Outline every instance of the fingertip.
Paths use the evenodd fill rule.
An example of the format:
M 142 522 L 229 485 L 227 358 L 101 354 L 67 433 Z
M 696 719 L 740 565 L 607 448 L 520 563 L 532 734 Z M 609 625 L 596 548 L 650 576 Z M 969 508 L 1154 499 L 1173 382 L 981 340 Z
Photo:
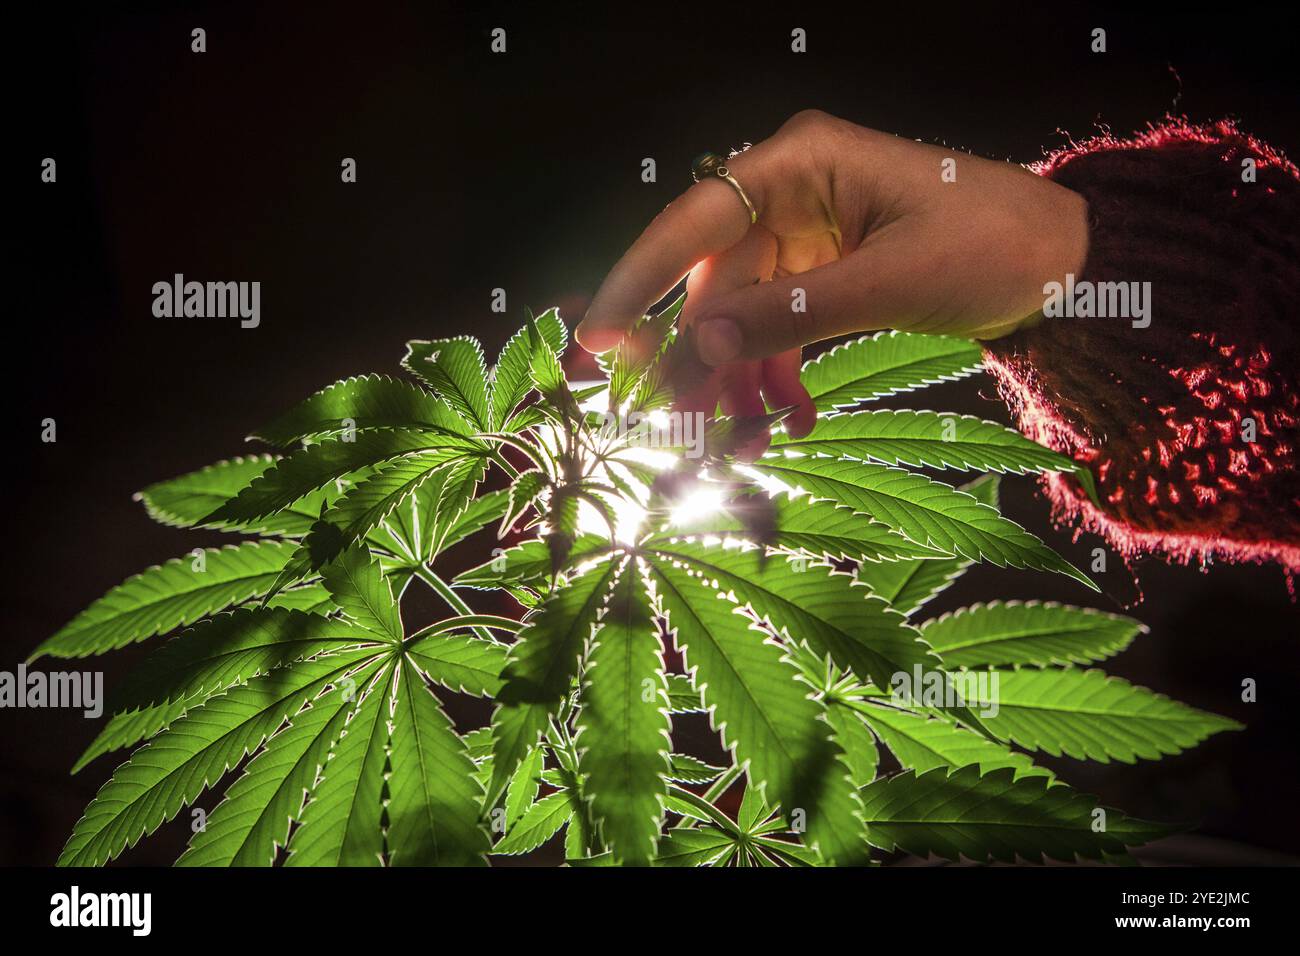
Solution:
M 761 458 L 770 446 L 770 433 L 764 431 L 736 452 L 736 459 L 743 463 L 751 463 Z
M 793 406 L 794 410 L 784 420 L 783 425 L 787 434 L 796 439 L 804 437 L 815 427 L 817 410 L 800 377 L 801 364 L 799 351 L 792 350 L 765 360 L 762 364 L 762 391 L 768 406 L 777 409 Z
M 800 390 L 802 394 L 800 401 L 791 403 L 795 405 L 795 409 L 783 422 L 786 432 L 791 438 L 800 439 L 807 436 L 815 427 L 817 411 L 806 390 L 800 384 Z
M 582 348 L 592 353 L 602 353 L 614 348 L 618 345 L 624 334 L 622 329 L 598 324 L 587 318 L 578 325 L 574 332 L 575 339 Z

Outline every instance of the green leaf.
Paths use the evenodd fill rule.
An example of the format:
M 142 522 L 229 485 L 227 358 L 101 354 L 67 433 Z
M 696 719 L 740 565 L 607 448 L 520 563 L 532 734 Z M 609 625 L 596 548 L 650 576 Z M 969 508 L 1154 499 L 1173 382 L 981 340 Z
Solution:
M 467 335 L 429 341 L 411 341 L 407 343 L 408 352 L 402 361 L 403 366 L 426 382 L 458 413 L 481 430 L 488 430 L 490 419 L 487 406 L 487 371 L 481 344 L 474 338 Z
M 552 596 L 529 621 L 510 648 L 508 662 L 502 674 L 503 685 L 497 696 L 498 706 L 493 715 L 494 765 L 488 805 L 493 804 L 518 764 L 534 746 L 565 695 L 569 693 L 576 678 L 581 654 L 598 625 L 598 616 L 605 603 L 617 564 L 611 561 L 590 568 Z
M 373 652 L 353 651 L 274 671 L 211 699 L 179 717 L 117 769 L 87 808 L 57 861 L 59 866 L 91 866 L 105 863 L 171 818 L 208 786 L 213 784 L 280 727 L 285 719 L 343 675 L 373 656 Z
M 328 592 L 320 582 L 316 581 L 308 584 L 279 591 L 264 602 L 264 607 L 290 609 L 313 613 L 329 613 L 335 610 L 336 606 Z
M 910 614 L 952 584 L 973 562 L 963 558 L 937 558 L 863 564 L 855 571 L 855 577 L 869 588 L 872 593 L 880 597 L 902 614 Z
M 492 374 L 491 427 L 495 429 L 516 430 L 510 418 L 512 412 L 527 396 L 532 389 L 531 369 L 533 356 L 529 327 L 524 325 L 509 341 L 502 351 Z M 534 324 L 542 340 L 546 342 L 553 354 L 559 355 L 564 352 L 567 340 L 567 331 L 556 310 L 552 309 L 534 318 Z
M 806 810 L 809 842 L 831 861 L 845 863 L 861 859 L 862 847 L 856 812 L 856 796 L 826 723 L 820 717 L 822 711 L 777 643 L 764 635 L 696 575 L 662 554 L 649 555 L 657 595 L 679 648 L 684 652 L 726 747 L 735 751 L 737 761 L 748 762 L 750 775 L 770 802 L 788 810 Z
M 492 559 L 457 576 L 453 582 L 455 586 L 482 589 L 493 589 L 514 585 L 537 584 L 551 575 L 551 555 L 544 540 L 530 540 L 501 552 Z M 608 538 L 595 534 L 584 534 L 577 538 L 569 553 L 567 565 L 571 567 L 599 556 L 609 551 L 611 547 Z
M 745 510 L 751 503 L 742 500 L 673 528 L 650 539 L 649 546 L 679 535 L 712 535 L 743 538 L 771 546 L 805 551 L 837 560 L 893 561 L 905 558 L 940 557 L 945 553 L 914 542 L 864 515 L 857 514 L 830 501 L 795 498 L 782 494 L 770 499 L 772 527 L 761 541 L 747 525 Z
M 985 728 L 999 739 L 1010 741 L 1032 750 L 1104 762 L 1114 759 L 1127 763 L 1179 753 L 1218 732 L 1241 729 L 1237 722 L 1193 708 L 1101 672 L 1071 668 L 1035 670 L 993 670 L 997 681 L 990 680 L 982 693 L 972 688 L 962 689 L 970 706 L 981 713 Z
M 773 437 L 773 451 L 790 451 L 874 460 L 888 465 L 903 464 L 916 467 L 971 469 L 1022 474 L 1046 471 L 1074 472 L 1080 468 L 1074 461 L 1028 439 L 1015 430 L 970 416 L 926 411 L 884 409 L 870 410 L 821 417 L 810 434 L 797 440 L 781 434 Z
M 870 783 L 876 778 L 879 756 L 874 736 L 862 717 L 853 709 L 838 701 L 829 701 L 826 712 L 827 721 L 833 729 L 836 741 L 845 751 L 845 762 L 849 768 L 851 781 L 854 786 L 860 788 Z
M 962 378 L 982 370 L 982 349 L 976 343 L 950 337 L 889 331 L 863 337 L 835 348 L 804 364 L 801 377 L 818 410 L 824 411 L 940 382 Z
M 557 353 L 553 350 L 535 321 L 530 321 L 527 327 L 530 335 L 530 373 L 533 385 L 545 399 L 562 410 L 566 408 L 559 400 L 568 392 L 567 385 Z
M 121 687 L 112 696 L 112 710 L 117 713 L 170 702 L 201 700 L 274 669 L 331 649 L 336 651 L 374 638 L 338 619 L 286 609 L 239 608 L 227 614 L 221 614 L 200 623 L 159 648 L 129 675 Z
M 461 459 L 435 471 L 430 480 L 421 484 L 412 497 L 397 507 L 387 518 L 384 526 L 372 532 L 368 540 L 425 564 L 431 563 L 438 555 L 499 518 L 506 508 L 508 491 L 493 491 L 471 498 L 486 469 L 486 461 L 476 459 Z
M 970 766 L 950 773 L 941 767 L 916 777 L 911 771 L 877 781 L 862 792 L 870 843 L 887 851 L 900 848 L 919 855 L 933 854 L 952 860 L 1015 862 L 1017 857 L 1038 863 L 1044 857 L 1072 862 L 1077 857 L 1096 859 L 1169 835 L 1174 828 L 1130 818 L 1116 810 L 1105 809 L 1105 829 L 1094 828 L 1095 812 L 1101 809 L 1096 799 L 1060 784 L 1052 785 L 1043 777 L 1016 777 L 1010 769 L 995 770 L 981 777 L 978 767 Z
M 911 614 L 954 582 L 973 562 L 967 559 L 954 557 L 922 560 L 905 559 L 900 561 L 863 564 L 857 568 L 856 577 L 897 610 L 905 614 Z M 978 501 L 994 509 L 998 509 L 999 474 L 987 474 L 961 486 L 959 490 L 971 495 Z
M 432 547 L 425 561 L 429 562 L 440 553 L 482 529 L 502 515 L 508 503 L 508 491 L 503 489 L 480 495 L 470 502 L 463 511 L 453 517 L 444 513 L 435 513 L 432 522 Z
M 613 591 L 603 623 L 588 654 L 577 722 L 581 772 L 585 774 L 593 815 L 601 825 L 603 838 L 619 864 L 646 866 L 653 859 L 661 823 L 670 749 L 667 697 L 659 637 L 639 570 L 633 561 L 625 566 Z
M 752 842 L 765 850 L 767 854 L 792 867 L 809 867 L 818 865 L 818 858 L 803 846 L 783 840 L 779 840 L 767 837 L 755 837 Z
M 517 855 L 531 852 L 544 844 L 569 821 L 574 813 L 569 795 L 565 792 L 558 792 L 543 798 L 532 805 L 507 833 L 505 837 L 493 847 L 492 853 L 500 855 Z
M 614 350 L 609 362 L 609 408 L 616 411 L 638 390 L 648 372 L 662 354 L 670 336 L 671 331 L 685 301 L 684 293 L 668 307 L 656 315 L 648 315 L 639 320 Z M 658 389 L 652 388 L 646 393 L 647 397 Z
M 445 432 L 465 436 L 473 433 L 469 424 L 442 401 L 417 385 L 398 379 L 376 374 L 348 378 L 319 391 L 250 436 L 278 447 L 288 447 L 304 439 L 316 439 L 354 430 L 381 428 L 410 428 Z
M 579 516 L 579 502 L 576 485 L 564 485 L 549 496 L 545 519 L 548 530 L 544 538 L 550 557 L 550 574 L 554 577 L 571 564 L 570 559 L 572 549 L 576 541 Z
M 111 716 L 95 739 L 82 754 L 70 770 L 74 775 L 98 757 L 115 750 L 126 747 L 152 736 L 183 715 L 189 708 L 202 702 L 204 695 L 198 695 L 192 699 L 151 706 Z
M 491 757 L 492 741 L 491 727 L 483 727 L 468 732 L 462 735 L 472 759 L 478 761 Z
M 241 522 L 254 521 L 276 513 L 330 482 L 360 469 L 419 452 L 441 451 L 443 460 L 447 461 L 482 452 L 482 448 L 471 440 L 424 430 L 400 429 L 380 429 L 358 432 L 353 441 L 332 440 L 310 446 L 278 461 L 275 466 L 253 481 L 233 498 L 205 518 L 204 522 Z
M 670 708 L 672 713 L 683 713 L 702 712 L 706 710 L 699 691 L 694 686 L 691 678 L 685 675 L 669 674 L 666 678 Z
M 617 865 L 613 858 L 613 854 L 608 851 L 591 856 L 571 858 L 566 859 L 565 865 L 572 867 L 586 868 L 595 867 L 613 867 Z
M 670 754 L 671 768 L 667 778 L 674 781 L 696 784 L 707 783 L 715 779 L 723 772 L 724 768 L 712 766 L 690 755 L 678 753 Z
M 133 576 L 101 597 L 36 649 L 29 660 L 48 654 L 57 657 L 82 657 L 119 648 L 197 621 L 204 616 L 267 592 L 294 551 L 294 543 L 271 541 L 250 541 L 171 560 Z
M 464 741 L 455 733 L 449 720 L 412 665 L 403 663 L 396 695 L 392 736 L 388 842 L 393 866 L 465 866 L 485 864 L 489 843 L 487 832 L 480 824 L 479 815 L 483 795 Z
M 799 458 L 755 463 L 754 467 L 789 484 L 801 486 L 817 497 L 828 498 L 864 513 L 906 535 L 914 541 L 975 560 L 984 560 L 996 565 L 1060 572 L 1098 590 L 1095 584 L 1036 537 L 970 495 L 919 474 L 892 467 L 852 461 L 821 458 Z
M 323 582 L 338 605 L 348 617 L 380 640 L 396 643 L 403 639 L 404 634 L 399 611 L 390 586 L 379 565 L 364 546 L 357 545 L 347 550 L 335 561 L 325 567 L 322 573 Z
M 271 737 L 262 751 L 249 763 L 244 774 L 228 789 L 222 802 L 212 812 L 202 830 L 196 832 L 177 864 L 187 866 L 271 866 L 279 847 L 287 844 L 291 822 L 297 819 L 302 809 L 303 795 L 315 786 L 318 771 L 342 730 L 350 710 L 350 698 L 336 685 L 289 719 L 291 724 Z
M 306 534 L 326 504 L 339 494 L 334 487 L 326 487 L 311 493 L 286 509 L 257 521 L 236 524 L 227 522 L 203 524 L 206 517 L 258 477 L 275 465 L 277 458 L 271 455 L 255 455 L 221 461 L 185 475 L 152 484 L 134 496 L 134 500 L 142 501 L 150 517 L 163 524 L 175 527 L 205 527 L 241 533 L 295 536 Z
M 301 825 L 292 836 L 285 866 L 379 866 L 385 850 L 382 823 L 384 772 L 389 738 L 390 674 L 387 670 L 358 704 L 333 747 L 321 772 L 321 778 L 300 815 Z
M 422 485 L 437 491 L 431 506 L 435 548 L 439 551 L 443 548 L 446 534 L 470 505 L 487 470 L 487 462 L 485 458 L 472 457 L 455 460 L 446 470 L 446 478 L 435 485 Z
M 456 485 L 456 492 L 449 497 L 470 497 L 476 484 L 475 468 L 481 473 L 484 463 L 477 459 L 460 459 L 448 462 L 443 451 L 417 454 L 380 467 L 375 473 L 352 487 L 330 510 L 326 518 L 341 529 L 343 539 L 350 543 L 362 537 L 389 516 L 395 508 L 415 494 L 433 477 L 440 478 L 444 501 L 448 498 L 447 484 Z
M 696 828 L 678 828 L 668 830 L 661 839 L 655 865 L 663 867 L 697 867 L 714 863 L 727 851 L 735 847 L 734 837 L 720 830 L 712 827 Z
M 534 748 L 525 759 L 521 762 L 510 780 L 504 807 L 507 832 L 523 816 L 536 800 L 539 791 L 545 759 L 545 749 L 540 746 Z
M 949 666 L 978 667 L 996 665 L 1058 665 L 1093 663 L 1115 655 L 1128 647 L 1135 637 L 1147 630 L 1140 622 L 1123 616 L 1049 602 L 994 602 L 977 604 L 926 622 L 922 626 L 922 635 Z
M 887 689 L 895 673 L 936 670 L 941 664 L 902 615 L 855 583 L 851 576 L 814 563 L 799 571 L 799 564 L 779 558 L 765 558 L 760 551 L 683 543 L 654 549 L 663 559 L 685 563 L 716 584 L 719 591 L 734 593 L 738 602 L 751 608 L 758 619 L 768 622 L 778 633 L 788 634 L 795 642 L 808 644 L 818 654 L 830 656 L 837 666 Z
M 684 817 L 712 824 L 736 835 L 741 832 L 737 823 L 706 799 L 686 789 L 674 785 L 669 788 L 666 803 L 669 810 Z M 747 788 L 754 790 L 758 789 L 747 784 Z
M 1035 765 L 1029 757 L 1002 746 L 974 732 L 945 720 L 869 704 L 856 704 L 855 708 L 903 767 L 923 773 L 937 767 L 958 768 L 974 764 L 984 773 L 1003 768 L 1011 768 L 1017 776 L 1039 775 L 1054 779 L 1051 771 Z
M 529 470 L 520 474 L 513 482 L 509 489 L 509 501 L 501 522 L 498 537 L 502 538 L 506 536 L 523 513 L 548 486 L 548 479 L 541 471 Z
M 413 495 L 441 470 L 448 471 L 468 466 L 482 468 L 482 462 L 476 459 L 464 459 L 448 462 L 444 450 L 414 454 L 380 466 L 370 475 L 354 484 L 313 527 L 276 583 L 286 585 L 307 575 L 333 560 L 348 547 L 366 536 L 383 522 L 393 510 Z
M 508 649 L 506 645 L 494 643 L 468 634 L 436 634 L 413 641 L 406 649 L 411 661 L 432 681 L 453 690 L 481 697 L 492 697 L 498 694 L 502 685 L 501 674 L 506 662 Z
M 752 835 L 761 828 L 761 824 L 773 817 L 773 809 L 768 805 L 759 789 L 747 782 L 737 814 L 737 827 L 743 833 Z

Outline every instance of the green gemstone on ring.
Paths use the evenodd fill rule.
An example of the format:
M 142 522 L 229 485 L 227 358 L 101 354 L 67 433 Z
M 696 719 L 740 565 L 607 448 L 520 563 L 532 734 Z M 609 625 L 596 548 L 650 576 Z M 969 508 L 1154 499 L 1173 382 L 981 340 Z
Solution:
M 718 169 L 724 165 L 725 159 L 714 152 L 705 152 L 696 157 L 692 164 L 692 177 L 697 182 L 702 181 L 705 177 L 716 175 Z

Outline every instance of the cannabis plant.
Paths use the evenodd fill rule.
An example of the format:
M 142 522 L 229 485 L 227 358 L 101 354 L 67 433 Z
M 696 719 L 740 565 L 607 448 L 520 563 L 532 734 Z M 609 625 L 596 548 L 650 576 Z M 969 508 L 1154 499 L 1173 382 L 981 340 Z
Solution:
M 1034 752 L 1100 761 L 1160 759 L 1235 725 L 1091 668 L 1126 648 L 1144 629 L 1133 619 L 1060 604 L 991 601 L 928 619 L 923 606 L 975 561 L 1090 579 L 997 510 L 999 473 L 1078 472 L 1073 462 L 997 424 L 955 414 L 870 408 L 874 399 L 979 372 L 980 348 L 953 338 L 884 332 L 837 348 L 804 366 L 803 381 L 823 416 L 802 439 L 781 432 L 782 409 L 752 421 L 712 417 L 697 430 L 672 408 L 673 384 L 694 373 L 688 336 L 674 331 L 679 301 L 602 359 L 602 382 L 569 383 L 561 367 L 567 332 L 555 310 L 528 320 L 489 370 L 479 343 L 467 337 L 411 342 L 403 363 L 413 380 L 365 374 L 322 389 L 251 436 L 275 451 L 228 459 L 139 493 L 149 516 L 171 526 L 227 531 L 241 541 L 154 566 L 111 590 L 39 647 L 34 656 L 86 657 L 173 633 L 115 690 L 106 724 L 74 769 L 119 748 L 136 748 L 88 806 L 58 862 L 102 865 L 174 817 L 233 770 L 241 771 L 210 815 L 193 808 L 182 865 L 465 865 L 534 851 L 562 831 L 565 857 L 571 865 L 856 865 L 896 850 L 972 860 L 1127 859 L 1127 850 L 1169 831 L 1103 807 L 1032 761 Z M 674 744 L 674 723 L 705 713 L 727 756 L 718 767 Z M 456 726 L 443 709 L 459 694 L 494 701 L 488 726 Z M 403 595 L 427 587 L 444 613 L 416 626 Z M 472 535 L 484 538 L 477 567 L 451 567 L 446 552 Z M 928 476 L 926 469 L 991 472 L 959 488 Z M 771 450 L 748 464 L 735 453 L 771 428 Z

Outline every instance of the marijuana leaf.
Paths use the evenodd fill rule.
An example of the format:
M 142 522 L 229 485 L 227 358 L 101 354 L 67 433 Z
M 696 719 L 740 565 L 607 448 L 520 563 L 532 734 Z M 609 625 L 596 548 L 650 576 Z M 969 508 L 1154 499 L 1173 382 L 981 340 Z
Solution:
M 576 577 L 567 587 L 556 592 L 527 623 L 512 648 L 502 676 L 503 686 L 497 696 L 498 707 L 493 716 L 494 740 L 494 765 L 489 791 L 490 803 L 494 803 L 518 764 L 537 743 L 538 738 L 577 678 L 580 656 L 598 624 L 598 616 L 604 605 L 618 564 L 608 560 Z
M 833 349 L 804 364 L 801 377 L 818 410 L 825 411 L 944 381 L 966 377 L 982 369 L 982 352 L 976 343 L 950 337 L 889 331 L 863 337 Z
M 316 393 L 283 415 L 254 432 L 250 437 L 284 449 L 304 439 L 318 439 L 361 430 L 380 428 L 417 428 L 464 436 L 472 434 L 469 423 L 440 399 L 415 384 L 381 375 L 368 375 L 342 380 Z
M 122 647 L 194 622 L 205 616 L 268 591 L 292 554 L 293 544 L 266 540 L 195 552 L 191 557 L 174 559 L 132 577 L 92 604 L 34 651 L 32 659 L 47 654 L 59 657 L 82 657 Z
M 807 813 L 809 838 L 829 861 L 851 862 L 859 858 L 857 800 L 826 723 L 820 719 L 821 707 L 811 699 L 778 645 L 736 614 L 737 609 L 682 565 L 657 554 L 650 558 L 655 589 L 679 648 L 686 654 L 718 730 L 739 761 L 748 762 L 750 778 L 778 806 Z
M 821 418 L 807 436 L 796 440 L 782 434 L 773 438 L 772 448 L 872 460 L 885 464 L 983 470 L 1014 473 L 1039 472 L 1046 470 L 1074 472 L 1082 468 L 1073 461 L 1034 442 L 1015 431 L 971 416 L 919 411 L 881 409 L 832 415 Z
M 667 715 L 667 696 L 658 636 L 646 591 L 637 568 L 631 564 L 625 566 L 611 596 L 608 610 L 587 657 L 576 741 L 580 748 L 580 770 L 586 775 L 593 812 L 616 862 L 646 866 L 655 854 L 669 769 L 670 725 Z
M 412 341 L 407 343 L 408 353 L 401 364 L 423 380 L 466 420 L 481 430 L 488 430 L 491 419 L 487 407 L 487 370 L 482 349 L 477 340 L 467 336 L 429 341 Z
M 532 390 L 531 371 L 535 354 L 535 347 L 529 326 L 524 326 L 512 337 L 503 350 L 492 373 L 491 428 L 513 431 L 510 415 Z M 564 354 L 568 333 L 554 308 L 534 318 L 532 328 L 536 329 L 538 337 L 554 355 Z
M 981 775 L 977 767 L 971 766 L 950 773 L 941 767 L 915 777 L 910 771 L 871 784 L 862 793 L 870 843 L 887 851 L 898 847 L 923 855 L 931 853 L 949 859 L 1014 862 L 1017 857 L 1036 862 L 1046 857 L 1073 862 L 1075 856 L 1098 859 L 1170 834 L 1175 829 L 1137 820 L 1114 810 L 1105 810 L 1104 827 L 1094 826 L 1099 808 L 1095 799 L 1039 776 L 1016 777 L 1011 769 L 1000 769 Z
M 1048 570 L 1068 575 L 1096 590 L 1096 585 L 1033 535 L 987 506 L 948 485 L 902 469 L 853 461 L 821 458 L 765 460 L 755 464 L 756 470 L 807 489 L 812 495 L 838 501 L 872 517 L 917 542 L 972 559 L 988 561 L 996 565 Z
M 989 683 L 991 700 L 976 694 L 969 704 L 980 711 L 996 706 L 996 714 L 983 720 L 986 728 L 996 737 L 1057 756 L 1061 754 L 1108 763 L 1111 758 L 1127 763 L 1178 753 L 1221 731 L 1242 729 L 1236 722 L 1195 709 L 1096 670 L 1066 669 L 996 670 L 996 694 Z
M 1036 602 L 993 602 L 968 607 L 927 622 L 922 627 L 922 635 L 950 666 L 1086 664 L 1103 660 L 1124 650 L 1146 627 L 1131 619 L 1090 609 Z

